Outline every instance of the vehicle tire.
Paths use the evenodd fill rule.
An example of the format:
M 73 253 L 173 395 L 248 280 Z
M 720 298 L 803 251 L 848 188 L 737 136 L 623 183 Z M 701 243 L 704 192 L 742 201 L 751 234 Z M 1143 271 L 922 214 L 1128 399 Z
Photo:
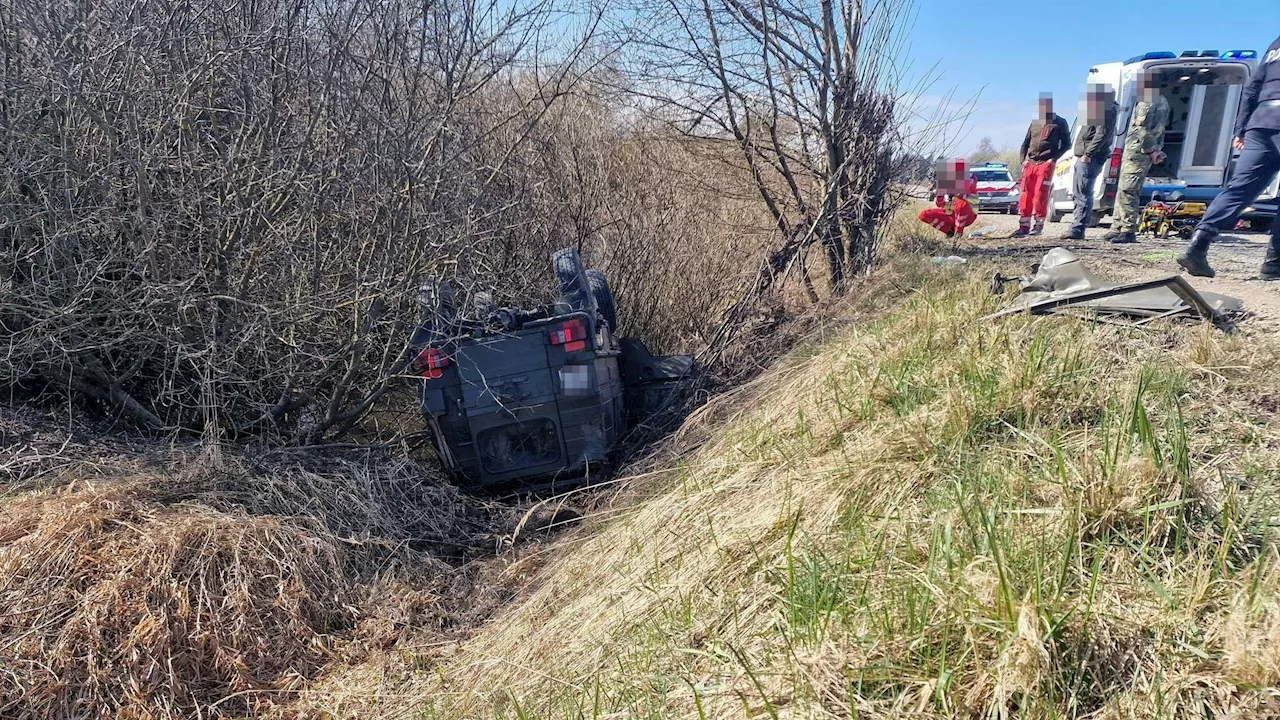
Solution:
M 420 320 L 424 326 L 428 326 L 436 331 L 454 324 L 456 320 L 456 309 L 454 301 L 454 296 L 451 284 L 447 282 L 439 282 L 432 277 L 420 286 L 418 297 Z
M 1060 223 L 1065 215 L 1065 211 L 1060 210 L 1055 207 L 1051 206 L 1048 215 L 1049 222 L 1054 223 Z
M 1099 227 L 1103 219 L 1104 213 L 1095 211 L 1090 214 L 1090 219 L 1087 225 L 1090 228 L 1094 228 Z
M 615 300 L 607 279 L 602 271 L 595 269 L 588 269 L 585 273 L 591 292 L 597 306 L 598 312 L 608 325 L 611 331 L 617 332 L 618 325 Z
M 473 309 L 476 319 L 480 321 L 485 321 L 498 309 L 491 293 L 481 291 L 475 294 L 473 298 Z
M 412 343 L 415 348 L 447 341 L 452 334 L 456 321 L 456 312 L 452 287 L 448 282 L 441 283 L 432 277 L 419 286 L 418 300 L 420 323 L 412 338 Z
M 552 256 L 553 267 L 559 286 L 562 301 L 575 310 L 592 314 L 598 310 L 585 274 L 579 254 L 573 248 L 566 248 L 555 252 Z

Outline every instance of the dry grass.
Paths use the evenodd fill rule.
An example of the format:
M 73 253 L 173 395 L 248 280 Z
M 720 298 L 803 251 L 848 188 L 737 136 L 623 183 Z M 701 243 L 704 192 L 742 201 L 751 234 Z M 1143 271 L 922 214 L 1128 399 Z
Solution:
M 728 717 L 1261 717 L 1273 712 L 1280 672 L 1280 578 L 1271 524 L 1280 472 L 1280 429 L 1275 424 L 1277 347 L 1264 337 L 1226 337 L 1207 327 L 1163 326 L 1142 333 L 1059 318 L 974 322 L 996 305 L 977 276 L 897 260 L 855 289 L 869 300 L 807 325 L 815 336 L 758 378 L 703 407 L 588 528 L 505 566 L 501 587 L 529 583 L 527 592 L 471 638 L 458 633 L 507 598 L 455 562 L 492 552 L 495 528 L 516 524 L 428 479 L 411 463 L 302 455 L 173 457 L 172 451 L 93 461 L 102 448 L 68 448 L 56 432 L 17 434 L 0 416 L 0 447 L 16 450 L 0 499 L 0 717 L 228 717 L 245 716 L 485 718 Z
M 7 495 L 0 507 L 0 716 L 7 718 L 173 718 L 257 715 L 285 703 L 330 665 L 348 664 L 393 646 L 409 632 L 441 631 L 458 622 L 456 595 L 470 590 L 467 574 L 438 558 L 462 558 L 491 547 L 485 510 L 406 462 L 333 458 L 309 461 L 226 457 L 216 464 L 199 458 L 167 457 L 146 467 L 94 474 L 82 458 L 59 475 L 82 478 L 65 484 L 43 482 L 44 489 Z M 489 600 L 480 593 L 470 601 L 482 606 Z
M 438 667 L 393 687 L 354 683 L 343 691 L 377 701 L 377 716 L 442 718 L 767 717 L 1254 717 L 1269 713 L 1280 666 L 1277 556 L 1271 528 L 1280 454 L 1273 414 L 1255 399 L 1274 393 L 1277 352 L 1268 340 L 1226 337 L 1209 328 L 1170 326 L 1139 332 L 1056 318 L 974 322 L 995 306 L 977 277 L 938 270 L 913 284 L 920 289 L 898 312 L 801 350 L 752 384 L 712 404 L 698 417 L 717 426 L 694 448 L 664 472 L 636 481 L 637 497 L 627 512 L 567 540 L 531 595 L 511 607 Z

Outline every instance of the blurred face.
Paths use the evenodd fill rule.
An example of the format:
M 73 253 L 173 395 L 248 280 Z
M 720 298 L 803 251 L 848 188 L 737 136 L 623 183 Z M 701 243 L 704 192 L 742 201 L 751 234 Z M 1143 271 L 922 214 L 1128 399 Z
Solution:
M 965 181 L 969 175 L 967 163 L 964 159 L 941 160 L 935 164 L 935 175 L 937 183 L 937 189 L 938 193 L 955 194 L 963 194 Z
M 1109 86 L 1098 84 L 1090 84 L 1086 92 L 1081 98 L 1083 105 L 1083 115 L 1087 125 L 1097 125 L 1104 122 L 1107 110 L 1112 101 L 1112 92 Z
M 1140 90 L 1144 96 L 1149 97 L 1153 95 L 1157 92 L 1159 83 L 1155 74 L 1151 72 L 1143 72 L 1139 78 L 1139 86 Z
M 1040 116 L 1045 119 L 1052 117 L 1054 111 L 1053 106 L 1053 102 L 1051 97 L 1041 96 L 1038 104 Z

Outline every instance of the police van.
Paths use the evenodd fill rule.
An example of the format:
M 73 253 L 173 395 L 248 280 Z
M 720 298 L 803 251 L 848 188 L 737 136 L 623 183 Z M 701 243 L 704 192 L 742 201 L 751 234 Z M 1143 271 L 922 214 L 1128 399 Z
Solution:
M 1142 189 L 1143 203 L 1155 192 L 1179 191 L 1189 200 L 1209 202 L 1226 186 L 1237 153 L 1232 147 L 1234 128 L 1243 88 L 1257 65 L 1256 50 L 1204 51 L 1189 50 L 1178 54 L 1169 51 L 1149 52 L 1123 62 L 1103 63 L 1089 69 L 1087 84 L 1104 84 L 1116 89 L 1119 110 L 1111 156 L 1094 184 L 1094 226 L 1113 209 L 1118 185 L 1125 135 L 1138 94 L 1138 79 L 1145 69 L 1155 73 L 1158 88 L 1170 105 L 1170 122 L 1164 134 L 1164 161 L 1152 167 Z M 1049 203 L 1049 220 L 1057 223 L 1074 210 L 1073 176 L 1076 159 L 1070 151 L 1055 166 Z M 1079 116 L 1071 126 L 1073 140 L 1084 130 Z M 1275 198 L 1277 187 L 1274 180 L 1262 198 Z

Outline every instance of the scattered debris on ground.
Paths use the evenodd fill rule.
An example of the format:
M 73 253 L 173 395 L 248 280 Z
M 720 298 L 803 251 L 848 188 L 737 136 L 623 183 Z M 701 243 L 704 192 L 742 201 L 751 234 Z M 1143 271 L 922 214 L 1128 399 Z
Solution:
M 1198 291 L 1180 275 L 1133 283 L 1109 283 L 1094 276 L 1070 250 L 1059 247 L 1049 251 L 1041 262 L 1033 268 L 1031 278 L 1011 278 L 998 274 L 992 279 L 992 291 L 999 294 L 1007 283 L 1021 282 L 1021 293 L 1008 308 L 982 318 L 987 320 L 1023 312 L 1038 314 L 1058 313 L 1075 315 L 1099 322 L 1139 326 L 1161 319 L 1176 318 L 1208 321 L 1225 330 L 1234 329 L 1232 318 L 1244 312 L 1243 304 L 1239 299 L 1219 294 Z

